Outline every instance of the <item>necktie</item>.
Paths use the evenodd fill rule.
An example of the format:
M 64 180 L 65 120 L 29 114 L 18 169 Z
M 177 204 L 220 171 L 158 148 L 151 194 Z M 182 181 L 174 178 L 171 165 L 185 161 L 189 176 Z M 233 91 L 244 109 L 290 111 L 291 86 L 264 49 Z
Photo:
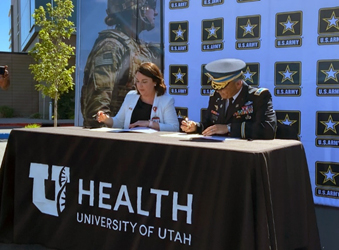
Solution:
M 228 103 L 226 113 L 226 118 L 228 114 L 230 109 L 231 109 L 231 107 L 233 104 L 233 99 L 234 101 L 233 97 L 232 97 L 228 99 Z

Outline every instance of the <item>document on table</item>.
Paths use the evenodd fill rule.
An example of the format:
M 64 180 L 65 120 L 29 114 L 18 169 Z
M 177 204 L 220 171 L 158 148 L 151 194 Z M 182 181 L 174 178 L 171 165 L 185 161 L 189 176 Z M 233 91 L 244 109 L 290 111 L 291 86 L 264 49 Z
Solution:
M 136 127 L 128 129 L 113 128 L 109 128 L 104 127 L 100 128 L 90 129 L 92 131 L 109 132 L 118 133 L 125 132 L 129 132 L 146 133 L 148 134 L 157 132 L 159 131 L 150 128 L 144 127 Z
M 159 136 L 170 137 L 174 137 L 181 138 L 189 140 L 199 139 L 206 140 L 223 141 L 230 140 L 234 140 L 238 138 L 233 138 L 221 136 L 211 135 L 213 136 L 206 136 L 198 134 L 194 134 L 178 133 L 169 133 L 167 134 L 163 134 Z

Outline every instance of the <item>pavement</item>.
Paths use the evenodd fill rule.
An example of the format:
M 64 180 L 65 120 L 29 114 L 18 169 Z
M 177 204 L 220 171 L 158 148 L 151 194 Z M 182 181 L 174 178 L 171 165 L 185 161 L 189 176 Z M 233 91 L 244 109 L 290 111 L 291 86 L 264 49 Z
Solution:
M 54 120 L 33 119 L 25 118 L 0 118 L 0 166 L 1 168 L 3 156 L 5 152 L 7 141 L 12 129 L 18 128 L 22 128 L 30 124 L 38 124 L 42 126 L 54 126 Z M 12 244 L 8 244 L 0 243 L 0 250 L 52 250 L 39 245 L 28 245 Z M 74 126 L 74 120 L 58 120 L 58 126 Z

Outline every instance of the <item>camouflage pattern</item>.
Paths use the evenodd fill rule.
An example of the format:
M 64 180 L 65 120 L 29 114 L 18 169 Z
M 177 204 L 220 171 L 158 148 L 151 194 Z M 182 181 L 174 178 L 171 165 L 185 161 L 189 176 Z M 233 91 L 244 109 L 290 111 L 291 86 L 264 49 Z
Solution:
M 91 52 L 88 57 L 84 72 L 83 86 L 81 92 L 81 110 L 83 115 L 85 127 L 100 127 L 104 125 L 97 122 L 95 118 L 96 113 L 101 110 L 113 117 L 117 113 L 128 91 L 134 88 L 133 80 L 135 72 L 142 62 L 150 61 L 159 65 L 160 61 L 159 47 L 153 46 L 143 43 L 138 43 L 119 30 L 110 29 L 100 32 Z
M 138 8 L 142 8 L 147 5 L 149 4 L 154 6 L 157 0 L 112 0 L 108 0 L 107 3 L 107 11 L 106 9 L 107 14 L 113 14 L 121 12 L 127 10 L 135 10 Z

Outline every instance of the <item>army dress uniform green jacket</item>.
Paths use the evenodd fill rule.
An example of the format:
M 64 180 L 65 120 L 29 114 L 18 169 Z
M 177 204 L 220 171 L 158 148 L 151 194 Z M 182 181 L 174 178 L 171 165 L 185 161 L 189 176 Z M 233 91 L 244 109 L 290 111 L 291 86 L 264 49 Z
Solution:
M 209 105 L 203 121 L 198 124 L 198 132 L 200 133 L 209 126 L 216 124 L 230 124 L 231 128 L 231 132 L 226 136 L 248 139 L 274 139 L 277 124 L 275 111 L 273 110 L 272 97 L 268 89 L 264 88 L 255 88 L 243 83 L 243 88 L 234 102 L 230 105 L 225 112 L 225 103 L 226 103 L 216 91 L 212 91 L 209 101 Z

